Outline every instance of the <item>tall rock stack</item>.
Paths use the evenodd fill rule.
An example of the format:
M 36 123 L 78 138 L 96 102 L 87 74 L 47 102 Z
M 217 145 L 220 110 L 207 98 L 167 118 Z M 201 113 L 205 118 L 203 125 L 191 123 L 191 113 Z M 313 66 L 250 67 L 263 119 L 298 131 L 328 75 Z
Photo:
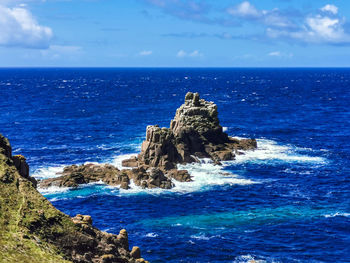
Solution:
M 177 163 L 189 163 L 198 161 L 198 158 L 210 158 L 219 165 L 220 161 L 233 160 L 235 156 L 234 152 L 238 150 L 248 150 L 255 149 L 257 146 L 255 139 L 245 139 L 239 140 L 228 136 L 223 130 L 218 118 L 217 104 L 200 99 L 199 93 L 188 92 L 185 97 L 185 102 L 177 110 L 174 118 L 170 123 L 170 128 L 161 128 L 157 126 L 148 126 L 146 132 L 146 139 L 142 144 L 141 152 L 138 156 L 139 165 L 145 164 L 154 167 L 159 167 L 165 170 L 175 169 Z

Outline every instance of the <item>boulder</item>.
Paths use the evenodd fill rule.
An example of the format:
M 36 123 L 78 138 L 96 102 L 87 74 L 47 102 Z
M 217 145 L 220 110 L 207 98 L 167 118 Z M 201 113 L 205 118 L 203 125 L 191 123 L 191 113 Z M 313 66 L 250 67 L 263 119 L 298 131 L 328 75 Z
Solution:
M 141 251 L 139 247 L 135 246 L 134 246 L 131 251 L 130 254 L 134 259 L 138 259 L 141 258 Z
M 191 182 L 192 180 L 190 175 L 187 170 L 183 170 L 174 169 L 167 171 L 167 177 L 172 178 L 180 182 Z
M 133 157 L 132 157 L 128 159 L 126 159 L 122 161 L 122 166 L 125 167 L 137 167 L 138 165 L 138 160 L 136 156 L 135 156 Z

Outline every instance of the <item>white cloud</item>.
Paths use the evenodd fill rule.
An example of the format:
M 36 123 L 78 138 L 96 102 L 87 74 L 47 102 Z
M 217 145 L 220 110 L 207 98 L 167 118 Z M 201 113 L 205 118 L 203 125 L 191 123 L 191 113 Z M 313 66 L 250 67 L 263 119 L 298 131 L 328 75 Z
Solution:
M 340 39 L 344 35 L 344 31 L 341 24 L 340 25 L 340 20 L 337 18 L 330 18 L 326 16 L 325 17 L 318 15 L 314 17 L 309 17 L 306 19 L 306 23 L 309 28 L 310 28 L 309 33 L 309 35 L 314 36 L 312 35 L 317 36 L 326 39 Z
M 268 53 L 268 56 L 274 57 L 287 58 L 291 58 L 293 57 L 293 53 L 284 53 L 280 51 L 275 51 Z
M 318 43 L 341 44 L 350 43 L 350 35 L 346 33 L 344 29 L 345 19 L 343 18 L 331 16 L 331 17 L 325 14 L 321 15 L 319 14 L 317 15 L 311 15 L 306 17 L 301 27 L 297 30 L 290 31 L 286 30 L 281 30 L 269 28 L 267 29 L 267 33 L 268 37 L 273 38 L 288 38 L 295 39 L 301 42 L 312 43 Z
M 177 53 L 177 57 L 181 57 L 179 58 L 187 56 L 187 53 L 183 50 L 179 50 Z
M 278 57 L 281 56 L 281 52 L 279 51 L 274 51 L 272 52 L 271 52 L 267 55 L 272 56 Z
M 195 50 L 191 52 L 187 52 L 183 50 L 179 50 L 177 53 L 177 57 L 181 58 L 188 57 L 202 57 L 203 55 L 202 53 L 197 50 Z
M 147 56 L 152 55 L 153 51 L 149 50 L 144 50 L 138 53 L 140 54 L 137 55 L 142 56 Z
M 51 28 L 44 26 L 38 24 L 38 23 L 29 10 L 26 9 L 25 6 L 19 7 L 15 7 L 11 8 L 1 5 L 0 6 L 0 45 L 5 46 L 11 47 L 18 46 L 16 47 L 35 48 L 44 49 L 49 47 L 49 43 L 52 38 L 53 34 Z
M 232 15 L 236 15 L 244 17 L 259 17 L 261 14 L 261 12 L 256 9 L 255 6 L 254 6 L 247 1 L 245 1 L 235 7 L 232 8 L 228 8 L 227 12 Z
M 203 55 L 197 50 L 194 51 L 189 54 L 190 57 L 200 57 Z
M 325 5 L 325 6 L 321 8 L 321 11 L 325 12 L 329 12 L 335 15 L 338 13 L 338 7 L 334 5 L 329 4 Z
M 233 16 L 237 17 L 244 18 L 249 21 L 249 20 L 253 22 L 259 21 L 263 24 L 268 25 L 274 27 L 290 27 L 294 26 L 292 22 L 276 8 L 271 10 L 260 10 L 258 9 L 248 1 L 245 1 L 234 7 L 227 8 L 227 13 Z

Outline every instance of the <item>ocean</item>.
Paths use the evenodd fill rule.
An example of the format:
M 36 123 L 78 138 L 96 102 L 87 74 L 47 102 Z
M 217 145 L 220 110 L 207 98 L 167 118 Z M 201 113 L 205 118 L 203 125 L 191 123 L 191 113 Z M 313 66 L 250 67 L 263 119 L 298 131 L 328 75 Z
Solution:
M 54 177 L 66 165 L 90 162 L 111 163 L 119 167 L 122 159 L 139 152 L 141 143 L 145 137 L 146 126 L 156 124 L 167 128 L 188 91 L 199 92 L 201 97 L 217 103 L 221 125 L 231 137 L 257 138 L 258 149 L 239 156 L 235 161 L 224 162 L 222 166 L 216 166 L 207 160 L 182 166 L 190 171 L 194 181 L 190 183 L 179 183 L 171 190 L 143 190 L 133 185 L 129 191 L 100 184 L 83 185 L 76 190 L 53 188 L 39 189 L 57 208 L 70 215 L 89 214 L 93 219 L 93 225 L 105 231 L 117 234 L 122 227 L 128 230 L 130 246 L 139 246 L 145 259 L 157 262 L 350 262 L 350 69 L 215 69 L 170 69 L 55 68 L 49 69 L 19 69 L 0 69 L 0 132 L 10 139 L 14 153 L 26 156 L 33 176 L 39 179 Z

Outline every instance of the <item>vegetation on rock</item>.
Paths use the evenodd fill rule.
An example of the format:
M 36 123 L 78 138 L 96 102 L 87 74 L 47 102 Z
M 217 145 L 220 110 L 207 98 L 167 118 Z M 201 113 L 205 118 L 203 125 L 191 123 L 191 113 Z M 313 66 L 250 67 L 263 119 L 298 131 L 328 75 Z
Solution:
M 0 262 L 26 262 L 30 263 L 43 262 L 77 262 L 81 263 L 94 262 L 147 262 L 137 257 L 141 254 L 137 252 L 130 253 L 127 234 L 125 230 L 121 230 L 119 236 L 103 232 L 93 227 L 91 217 L 78 215 L 72 218 L 56 209 L 51 203 L 35 189 L 36 181 L 26 173 L 28 164 L 23 156 L 12 156 L 11 146 L 6 138 L 0 135 L 0 258 Z

